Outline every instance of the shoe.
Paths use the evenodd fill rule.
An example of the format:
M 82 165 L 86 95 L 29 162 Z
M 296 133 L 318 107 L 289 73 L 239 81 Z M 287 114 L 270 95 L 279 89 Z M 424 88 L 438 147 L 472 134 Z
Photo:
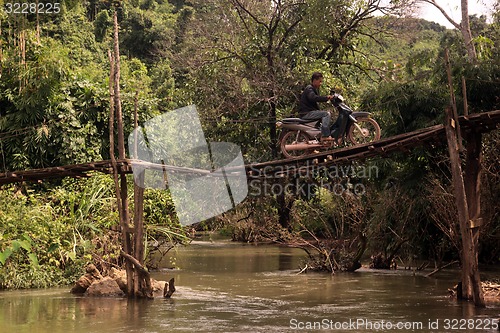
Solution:
M 334 138 L 330 137 L 332 136 L 329 136 L 325 137 L 321 137 L 321 142 L 332 141 L 334 141 Z

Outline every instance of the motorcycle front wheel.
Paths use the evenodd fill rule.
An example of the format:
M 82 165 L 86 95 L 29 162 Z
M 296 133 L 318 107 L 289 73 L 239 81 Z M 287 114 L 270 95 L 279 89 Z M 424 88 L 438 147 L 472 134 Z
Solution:
M 350 142 L 355 145 L 359 144 L 368 143 L 374 141 L 379 140 L 381 136 L 381 130 L 379 125 L 374 119 L 365 117 L 367 118 L 360 118 L 356 119 L 358 123 L 353 123 L 350 127 L 348 133 L 348 137 Z
M 280 141 L 280 148 L 282 153 L 285 158 L 290 158 L 304 156 L 312 153 L 315 149 L 293 149 L 287 150 L 286 147 L 287 146 L 303 143 L 307 143 L 308 141 L 312 140 L 309 135 L 301 131 L 289 131 L 284 133 Z

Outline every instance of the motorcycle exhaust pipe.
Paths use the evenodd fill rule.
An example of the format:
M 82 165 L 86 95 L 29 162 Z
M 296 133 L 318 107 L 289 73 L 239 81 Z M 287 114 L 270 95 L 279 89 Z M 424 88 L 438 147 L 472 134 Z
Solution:
M 320 144 L 316 144 L 300 143 L 296 143 L 298 144 L 294 144 L 286 145 L 284 146 L 285 150 L 290 151 L 299 150 L 303 150 L 322 147 L 322 145 Z

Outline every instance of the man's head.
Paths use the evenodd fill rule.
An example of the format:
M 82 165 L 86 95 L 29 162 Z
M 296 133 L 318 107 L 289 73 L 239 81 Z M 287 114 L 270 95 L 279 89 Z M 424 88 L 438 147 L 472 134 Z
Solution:
M 323 77 L 322 73 L 318 72 L 314 72 L 312 75 L 311 79 L 311 83 L 312 85 L 315 89 L 319 89 L 323 81 Z

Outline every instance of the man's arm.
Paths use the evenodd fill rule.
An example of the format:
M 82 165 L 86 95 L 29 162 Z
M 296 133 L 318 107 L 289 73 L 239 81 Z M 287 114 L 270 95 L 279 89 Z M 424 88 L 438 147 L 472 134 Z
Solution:
M 312 88 L 308 89 L 307 96 L 308 100 L 314 102 L 326 102 L 330 99 L 329 96 L 321 96 L 317 94 L 316 93 Z

